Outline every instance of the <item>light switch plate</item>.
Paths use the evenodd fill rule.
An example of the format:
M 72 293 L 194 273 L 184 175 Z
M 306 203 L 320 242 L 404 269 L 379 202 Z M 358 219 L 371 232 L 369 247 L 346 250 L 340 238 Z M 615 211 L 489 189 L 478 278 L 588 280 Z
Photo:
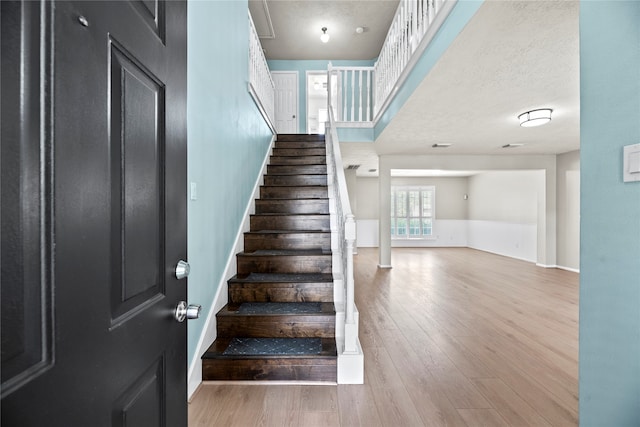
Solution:
M 194 201 L 197 200 L 197 186 L 196 182 L 191 182 L 190 185 L 190 200 Z
M 640 144 L 634 144 L 632 145 L 624 146 L 623 153 L 623 182 L 640 182 Z

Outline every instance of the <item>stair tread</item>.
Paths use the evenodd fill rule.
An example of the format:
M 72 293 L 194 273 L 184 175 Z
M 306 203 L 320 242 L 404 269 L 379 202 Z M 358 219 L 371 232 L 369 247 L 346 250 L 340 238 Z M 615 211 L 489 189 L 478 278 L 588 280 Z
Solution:
M 319 216 L 326 217 L 330 215 L 329 213 L 260 213 L 258 214 L 254 214 L 251 216 Z M 272 199 L 275 200 L 289 200 L 287 199 Z
M 245 277 L 234 276 L 231 280 L 236 283 L 259 283 L 263 282 L 270 283 L 310 283 L 308 282 L 315 283 L 322 282 L 333 283 L 333 278 L 332 274 L 314 273 L 252 273 Z
M 231 338 L 221 337 L 216 339 L 202 357 L 202 359 L 270 359 L 291 358 L 295 359 L 312 357 L 315 358 L 328 358 L 335 359 L 337 355 L 337 351 L 335 339 L 331 338 L 258 338 L 235 337 Z M 247 347 L 254 347 L 254 351 L 236 352 L 231 352 L 227 351 L 232 343 L 237 345 L 240 340 L 242 344 L 247 344 Z M 287 351 L 287 348 L 298 347 L 298 344 L 311 347 L 308 352 L 298 351 Z M 264 350 L 265 346 L 272 350 Z M 319 349 L 316 343 L 320 344 Z
M 237 255 L 244 256 L 272 256 L 276 255 L 293 256 L 303 256 L 326 255 L 331 255 L 331 251 L 329 250 L 326 251 L 321 249 L 294 249 L 290 250 L 286 249 L 261 249 L 251 252 L 242 252 Z
M 264 230 L 254 230 L 244 233 L 252 235 L 258 234 L 330 234 L 330 231 L 320 230 L 302 230 L 280 229 L 266 229 Z

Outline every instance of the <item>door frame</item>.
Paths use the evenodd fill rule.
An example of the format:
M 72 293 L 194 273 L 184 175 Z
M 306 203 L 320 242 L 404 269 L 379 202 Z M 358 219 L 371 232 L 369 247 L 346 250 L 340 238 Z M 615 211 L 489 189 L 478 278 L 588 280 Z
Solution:
M 327 70 L 306 70 L 305 75 L 305 122 L 307 125 L 306 133 L 309 134 L 310 130 L 308 125 L 310 113 L 309 112 L 309 94 L 308 90 L 309 84 L 309 79 L 313 76 L 322 75 L 327 76 Z M 327 93 L 324 98 L 326 103 L 328 103 L 328 86 L 327 88 Z M 327 80 L 327 86 L 328 84 L 328 78 Z
M 300 129 L 300 117 L 301 115 L 299 101 L 300 92 L 299 81 L 299 72 L 295 70 L 283 70 L 279 71 L 271 71 L 271 75 L 278 74 L 291 74 L 295 76 L 295 96 L 294 96 L 296 116 L 295 119 L 295 134 L 299 133 Z M 277 110 L 277 106 L 273 105 L 276 112 Z M 306 118 L 306 110 L 304 114 Z

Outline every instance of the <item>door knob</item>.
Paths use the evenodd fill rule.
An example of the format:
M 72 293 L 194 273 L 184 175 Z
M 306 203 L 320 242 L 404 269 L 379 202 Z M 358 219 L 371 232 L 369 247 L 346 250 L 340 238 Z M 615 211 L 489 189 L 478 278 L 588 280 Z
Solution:
M 178 280 L 188 277 L 188 276 L 190 272 L 190 266 L 188 262 L 181 260 L 177 263 L 175 271 L 175 275 Z
M 177 306 L 174 315 L 175 320 L 182 323 L 186 319 L 195 319 L 199 318 L 201 307 L 200 305 L 192 304 L 187 306 L 187 303 L 184 301 L 180 301 Z

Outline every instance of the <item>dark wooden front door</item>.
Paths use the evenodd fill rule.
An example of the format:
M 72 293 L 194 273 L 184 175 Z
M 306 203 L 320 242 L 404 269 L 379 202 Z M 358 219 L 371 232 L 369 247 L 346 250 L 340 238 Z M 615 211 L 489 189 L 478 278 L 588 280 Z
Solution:
M 173 316 L 176 305 L 187 296 L 186 280 L 175 279 L 175 264 L 186 257 L 186 2 L 145 0 L 101 2 L 1 2 L 2 28 L 2 146 L 1 214 L 2 224 L 2 426 L 187 426 L 186 387 L 186 322 L 178 323 Z

